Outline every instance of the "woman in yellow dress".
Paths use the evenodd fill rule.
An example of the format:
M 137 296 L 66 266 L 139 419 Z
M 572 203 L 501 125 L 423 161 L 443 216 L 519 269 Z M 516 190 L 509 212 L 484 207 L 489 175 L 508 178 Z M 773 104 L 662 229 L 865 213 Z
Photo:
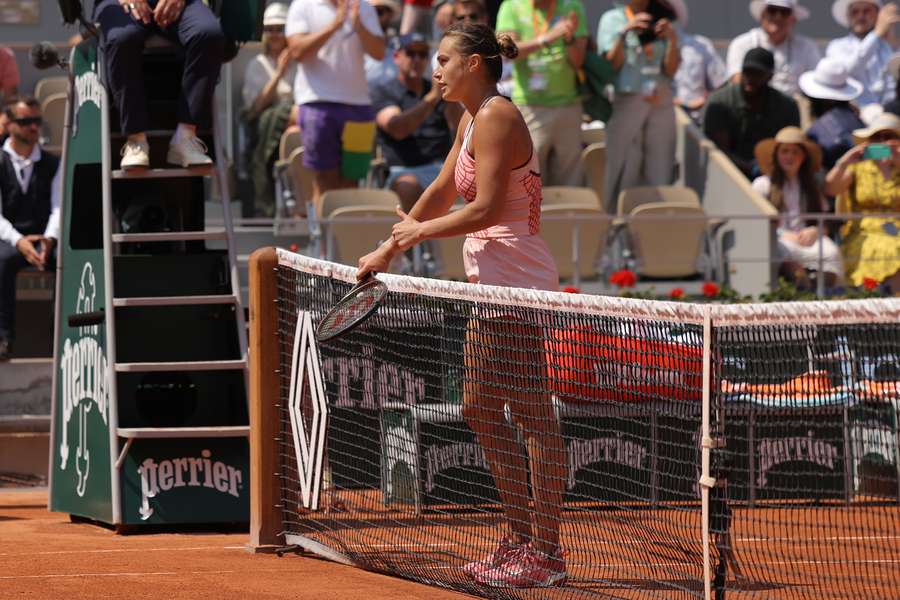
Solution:
M 869 128 L 853 131 L 857 145 L 841 157 L 827 175 L 825 193 L 838 198 L 837 213 L 896 213 L 896 217 L 875 216 L 848 220 L 841 229 L 841 248 L 844 258 L 847 280 L 851 285 L 860 286 L 868 279 L 887 284 L 893 294 L 900 294 L 900 117 L 885 112 L 873 122 Z

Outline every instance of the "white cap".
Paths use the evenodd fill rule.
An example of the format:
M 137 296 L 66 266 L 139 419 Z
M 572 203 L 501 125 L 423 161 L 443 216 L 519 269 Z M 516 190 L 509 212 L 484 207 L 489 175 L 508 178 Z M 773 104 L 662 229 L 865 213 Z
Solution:
M 276 2 L 267 6 L 264 12 L 263 21 L 263 26 L 282 26 L 286 24 L 288 9 L 287 4 Z
M 797 0 L 752 0 L 750 4 L 750 11 L 753 17 L 759 22 L 766 6 L 773 6 L 792 10 L 798 20 L 802 20 L 809 17 L 809 10 L 799 4 Z

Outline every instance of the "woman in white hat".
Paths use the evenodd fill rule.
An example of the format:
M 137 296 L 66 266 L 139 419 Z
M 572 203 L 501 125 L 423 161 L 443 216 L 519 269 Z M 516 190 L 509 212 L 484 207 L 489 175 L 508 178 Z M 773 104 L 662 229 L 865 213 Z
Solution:
M 854 130 L 862 128 L 864 124 L 849 103 L 860 96 L 863 86 L 857 81 L 849 77 L 846 66 L 837 60 L 827 57 L 819 62 L 815 70 L 805 73 L 800 77 L 799 84 L 802 91 L 809 99 L 812 115 L 815 120 L 807 131 L 808 137 L 822 148 L 825 169 L 830 169 L 838 159 L 854 145 L 852 134 Z
M 821 150 L 796 127 L 786 127 L 778 132 L 775 138 L 766 139 L 756 144 L 755 155 L 762 174 L 752 182 L 753 189 L 767 199 L 782 215 L 777 229 L 779 254 L 782 261 L 780 267 L 780 274 L 803 290 L 813 288 L 808 274 L 821 270 L 824 274 L 826 287 L 833 287 L 843 279 L 843 267 L 840 252 L 836 244 L 825 235 L 821 235 L 815 219 L 804 219 L 798 216 L 802 213 L 827 212 L 827 203 L 817 182 L 816 176 L 821 168 Z M 821 266 L 819 260 L 820 252 L 822 257 Z
M 284 32 L 288 9 L 285 3 L 273 3 L 266 7 L 263 19 L 262 52 L 247 63 L 242 91 L 244 121 L 250 138 L 245 156 L 249 157 L 251 175 L 254 191 L 255 214 L 246 216 L 265 216 L 270 217 L 274 215 L 274 189 L 271 172 L 280 137 L 291 124 L 296 122 L 296 108 L 293 102 L 293 86 L 297 65 L 290 57 Z
M 854 136 L 858 144 L 839 159 L 826 178 L 826 193 L 838 197 L 837 213 L 900 213 L 900 118 L 890 113 L 883 113 L 867 128 L 855 131 Z M 858 287 L 869 280 L 886 283 L 894 294 L 900 293 L 900 218 L 873 216 L 847 221 L 841 229 L 841 249 L 844 257 L 847 281 Z

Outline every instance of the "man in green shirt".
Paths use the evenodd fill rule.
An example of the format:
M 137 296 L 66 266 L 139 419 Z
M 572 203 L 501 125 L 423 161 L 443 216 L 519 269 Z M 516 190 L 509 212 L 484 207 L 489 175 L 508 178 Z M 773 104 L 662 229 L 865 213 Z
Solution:
M 577 71 L 583 63 L 587 44 L 587 32 L 584 8 L 581 0 L 505 0 L 500 7 L 497 19 L 497 32 L 509 34 L 516 42 L 520 50 L 513 67 L 513 102 L 519 107 L 531 134 L 535 150 L 540 160 L 543 185 L 582 185 L 583 175 L 580 159 L 582 108 L 576 87 Z

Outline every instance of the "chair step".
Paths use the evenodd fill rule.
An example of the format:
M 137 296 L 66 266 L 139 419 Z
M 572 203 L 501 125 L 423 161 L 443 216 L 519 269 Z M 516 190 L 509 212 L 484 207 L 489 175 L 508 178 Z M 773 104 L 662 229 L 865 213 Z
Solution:
M 117 436 L 124 438 L 140 438 L 144 439 L 153 438 L 224 438 L 245 437 L 249 435 L 249 426 L 213 426 L 211 427 L 175 427 L 153 428 L 117 428 Z
M 235 303 L 235 297 L 231 295 L 197 295 L 191 296 L 188 295 L 184 296 L 135 297 L 115 298 L 113 300 L 114 307 L 133 307 L 166 306 L 207 305 L 220 304 L 231 304 Z
M 112 234 L 112 241 L 115 243 L 132 243 L 155 242 L 186 241 L 223 240 L 227 239 L 226 230 L 217 228 L 200 231 L 183 231 L 151 233 L 119 234 Z
M 241 359 L 234 360 L 192 361 L 184 361 L 117 363 L 115 367 L 115 372 L 176 372 L 209 371 L 242 370 L 246 368 L 246 361 Z
M 184 168 L 142 169 L 143 168 L 125 170 L 119 169 L 112 172 L 113 179 L 152 179 L 209 176 L 213 174 L 214 170 L 214 165 L 199 166 Z

